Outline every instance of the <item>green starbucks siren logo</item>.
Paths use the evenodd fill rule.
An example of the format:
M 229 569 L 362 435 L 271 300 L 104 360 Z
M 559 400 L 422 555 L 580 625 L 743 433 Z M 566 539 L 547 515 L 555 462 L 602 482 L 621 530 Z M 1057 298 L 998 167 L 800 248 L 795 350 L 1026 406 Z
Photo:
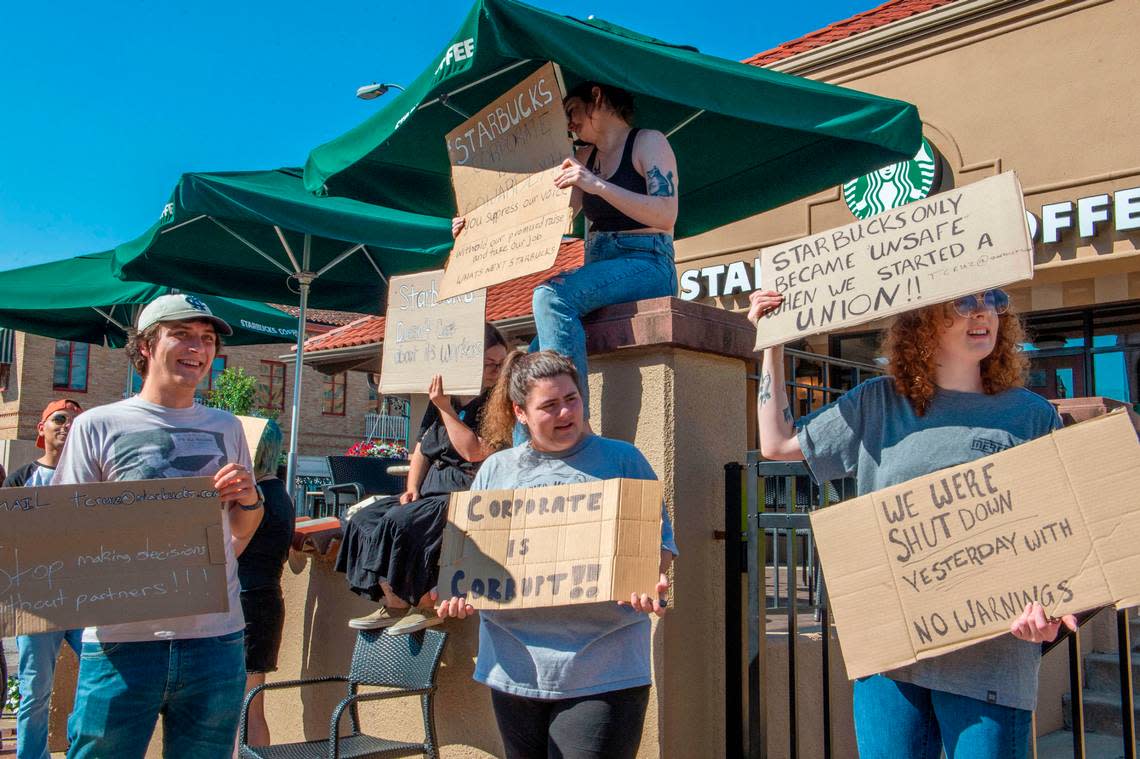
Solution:
M 855 217 L 863 219 L 926 197 L 934 186 L 938 175 L 938 162 L 934 149 L 924 137 L 916 155 L 910 160 L 893 164 L 849 181 L 842 186 L 843 196 L 848 207 Z

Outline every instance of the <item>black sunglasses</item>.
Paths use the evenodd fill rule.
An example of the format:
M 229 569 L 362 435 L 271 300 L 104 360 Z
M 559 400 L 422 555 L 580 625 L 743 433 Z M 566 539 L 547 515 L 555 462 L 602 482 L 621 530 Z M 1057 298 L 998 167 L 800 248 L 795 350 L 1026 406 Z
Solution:
M 1009 308 L 1009 295 L 1002 290 L 996 288 L 983 292 L 981 302 L 977 295 L 973 294 L 961 297 L 953 301 L 953 307 L 956 313 L 963 318 L 967 318 L 983 310 L 991 310 L 998 314 L 1005 314 Z
M 49 420 L 58 426 L 62 426 L 74 420 L 74 417 L 61 413 L 57 413 L 48 418 Z

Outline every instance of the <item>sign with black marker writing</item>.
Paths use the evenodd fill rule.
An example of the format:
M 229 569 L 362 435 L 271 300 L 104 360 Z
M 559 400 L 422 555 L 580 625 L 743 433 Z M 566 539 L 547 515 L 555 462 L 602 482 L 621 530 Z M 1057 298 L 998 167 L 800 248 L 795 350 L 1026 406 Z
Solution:
M 810 517 L 849 678 L 854 679 L 943 654 L 1004 634 L 1031 601 L 1039 601 L 1051 617 L 1116 604 L 1123 607 L 1140 603 L 1140 502 L 1140 443 L 1127 413 L 1116 412 L 992 455 L 814 512 Z
M 0 517 L 5 525 L 0 543 L 0 636 L 7 636 L 227 611 L 228 605 L 222 509 L 210 477 L 199 477 L 26 488 L 0 488 Z
M 959 188 L 955 188 L 854 223 L 760 251 L 761 288 L 785 294 L 782 306 L 759 320 L 756 350 L 866 322 L 1033 277 L 1033 253 L 1020 184 L 1012 171 Z
M 464 595 L 472 606 L 482 609 L 516 609 L 629 599 L 632 593 L 652 592 L 660 576 L 662 487 L 659 481 L 612 479 L 582 483 L 515 490 L 459 492 L 451 496 L 448 524 L 443 539 L 438 587 L 441 599 Z
M 441 297 L 439 290 L 444 271 L 436 270 L 410 275 L 393 277 L 390 281 L 384 334 L 380 388 L 383 393 L 426 393 L 433 376 L 442 375 L 444 392 L 453 395 L 478 395 L 482 387 L 486 291 L 481 289 L 450 298 Z
M 572 153 L 557 70 L 548 62 L 446 136 L 458 213 L 467 220 L 450 256 L 439 291 L 446 298 L 544 270 L 553 266 L 563 234 L 568 230 L 572 215 L 570 208 L 571 188 L 559 189 L 553 184 L 561 163 Z

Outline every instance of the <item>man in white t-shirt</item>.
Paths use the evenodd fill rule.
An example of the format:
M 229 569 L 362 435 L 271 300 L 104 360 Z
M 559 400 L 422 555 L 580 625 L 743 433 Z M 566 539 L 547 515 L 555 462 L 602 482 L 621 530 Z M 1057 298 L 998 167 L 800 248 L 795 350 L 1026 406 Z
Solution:
M 240 422 L 230 413 L 194 404 L 195 388 L 210 370 L 222 336 L 233 334 L 229 326 L 193 295 L 179 294 L 158 297 L 139 315 L 138 330 L 128 341 L 127 352 L 143 383 L 140 395 L 86 412 L 75 421 L 52 484 L 63 484 L 189 476 L 212 476 L 223 504 L 229 611 L 85 629 L 74 711 L 69 721 L 69 759 L 143 758 L 159 715 L 163 717 L 164 756 L 225 759 L 231 756 L 244 692 L 244 622 L 240 602 L 235 546 L 242 547 L 261 522 L 263 501 L 251 474 L 252 467 Z

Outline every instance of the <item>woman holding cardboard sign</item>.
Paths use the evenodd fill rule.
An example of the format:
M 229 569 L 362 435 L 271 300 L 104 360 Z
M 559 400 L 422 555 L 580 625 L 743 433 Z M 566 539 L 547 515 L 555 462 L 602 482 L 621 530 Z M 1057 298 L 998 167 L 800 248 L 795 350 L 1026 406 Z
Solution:
M 645 614 L 666 612 L 661 597 L 669 588 L 666 573 L 676 553 L 671 521 L 662 509 L 660 580 L 652 592 L 631 595 L 628 603 L 602 602 L 483 613 L 480 620 L 479 647 L 474 678 L 491 687 L 493 707 L 508 759 L 555 756 L 571 759 L 633 757 L 637 752 L 649 695 L 650 673 L 650 624 Z M 516 421 L 529 428 L 529 442 L 488 456 L 472 485 L 472 490 L 507 489 L 583 482 L 614 478 L 657 479 L 645 457 L 630 444 L 593 435 L 585 424 L 579 378 L 574 363 L 559 353 L 544 351 L 510 356 L 484 414 L 482 436 L 490 445 L 509 444 Z M 475 611 L 461 596 L 442 601 L 438 616 L 465 618 Z
M 427 613 L 420 609 L 437 579 L 440 550 L 450 493 L 468 489 L 480 462 L 492 451 L 476 433 L 490 389 L 498 378 L 507 353 L 506 340 L 491 324 L 485 325 L 483 391 L 480 395 L 462 402 L 447 395 L 441 377 L 434 377 L 428 389 L 431 404 L 426 411 L 412 456 L 406 493 L 383 499 L 360 510 L 348 520 L 335 567 L 346 574 L 350 590 L 383 605 L 374 613 L 348 621 L 351 628 L 369 630 L 386 628 L 390 634 L 413 632 L 438 623 L 428 604 Z
M 586 344 L 581 317 L 604 306 L 648 298 L 677 295 L 677 278 L 673 257 L 673 230 L 678 211 L 676 160 L 666 137 L 658 131 L 632 127 L 633 97 L 623 89 L 588 81 L 571 90 L 564 102 L 569 128 L 584 146 L 564 161 L 554 184 L 561 188 L 573 187 L 570 203 L 575 213 L 582 210 L 591 226 L 583 267 L 550 279 L 534 290 L 533 307 L 537 336 L 530 350 L 553 350 L 571 358 L 582 381 L 583 404 L 588 419 Z M 453 235 L 457 237 L 466 224 L 463 217 L 453 219 Z
M 831 404 L 794 422 L 785 392 L 782 347 L 765 349 L 758 402 L 761 452 L 767 459 L 805 460 L 818 482 L 854 476 L 861 495 L 1035 439 L 1061 426 L 1056 412 L 1046 400 L 1022 387 L 1027 360 L 1017 347 L 1026 338 L 1003 290 L 989 290 L 899 315 L 887 332 L 883 352 L 889 360 L 889 375 L 862 383 Z M 1011 634 L 882 674 L 855 681 L 854 710 L 857 742 L 862 759 L 879 757 L 937 759 L 944 746 L 948 759 L 1015 759 L 1026 756 L 1042 642 L 1055 639 L 1063 620 L 1047 619 L 1040 603 L 1033 603 L 1010 625 Z M 755 322 L 781 304 L 784 296 L 771 291 L 753 292 L 749 317 Z M 1074 629 L 1076 619 L 1065 617 L 1064 624 Z

